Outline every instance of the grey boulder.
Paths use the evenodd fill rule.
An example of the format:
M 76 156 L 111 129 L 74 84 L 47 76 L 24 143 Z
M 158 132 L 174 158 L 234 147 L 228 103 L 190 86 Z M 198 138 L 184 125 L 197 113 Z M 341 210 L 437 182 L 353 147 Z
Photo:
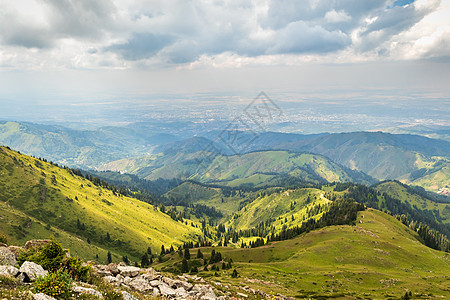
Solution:
M 22 280 L 26 282 L 30 281 L 34 281 L 39 277 L 43 277 L 47 275 L 48 271 L 44 270 L 41 266 L 33 262 L 25 261 L 20 268 L 18 271 L 24 275 L 24 280 Z
M 2 266 L 4 265 L 0 266 L 0 275 L 7 276 L 15 277 L 19 272 L 20 271 L 16 268 L 12 266 Z
M 14 266 L 16 263 L 16 258 L 13 252 L 6 247 L 0 247 L 0 265 L 5 265 Z

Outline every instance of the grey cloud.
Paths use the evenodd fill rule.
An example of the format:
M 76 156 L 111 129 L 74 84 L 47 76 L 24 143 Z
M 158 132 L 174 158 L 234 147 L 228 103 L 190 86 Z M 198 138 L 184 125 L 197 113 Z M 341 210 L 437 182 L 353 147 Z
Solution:
M 310 23 L 314 25 L 321 25 L 329 30 L 334 30 L 338 29 L 342 31 L 349 31 L 358 26 L 362 18 L 371 12 L 385 6 L 386 1 L 374 0 L 355 1 L 351 0 L 345 0 L 331 1 L 327 0 L 311 1 L 274 0 L 273 0 L 269 4 L 269 8 L 267 16 L 262 22 L 263 25 L 274 29 L 279 29 L 285 27 L 291 22 L 302 21 Z M 333 10 L 345 12 L 352 17 L 352 21 L 344 24 L 339 24 L 327 25 L 324 20 L 326 13 Z
M 51 36 L 48 32 L 48 28 L 41 24 L 37 24 L 28 20 L 22 19 L 17 17 L 17 12 L 6 6 L 0 5 L 0 38 L 3 44 L 26 47 L 27 48 L 49 48 L 54 44 Z
M 104 50 L 118 53 L 127 60 L 139 60 L 151 57 L 156 54 L 162 49 L 168 45 L 173 41 L 173 37 L 166 35 L 157 35 L 150 33 L 135 33 L 127 42 L 120 44 L 116 44 L 108 47 Z
M 56 36 L 68 37 L 95 38 L 101 37 L 104 31 L 113 27 L 115 8 L 110 1 L 104 0 L 43 0 L 48 4 L 51 9 L 49 20 Z
M 440 4 L 436 1 L 429 6 L 429 7 L 418 10 L 415 6 L 411 5 L 405 6 L 395 6 L 376 13 L 372 16 L 377 16 L 377 19 L 362 32 L 360 36 L 362 41 L 357 50 L 364 52 L 373 49 L 389 39 L 393 36 L 409 29 L 416 24 Z
M 3 9 L 0 1 L 0 40 L 3 44 L 20 46 L 28 48 L 50 48 L 58 45 L 59 40 L 68 38 L 84 42 L 95 42 L 87 52 L 98 57 L 104 52 L 115 53 L 126 60 L 134 61 L 156 57 L 164 62 L 179 64 L 194 61 L 203 55 L 214 55 L 226 52 L 231 52 L 241 56 L 252 57 L 275 54 L 299 54 L 303 53 L 324 54 L 348 48 L 360 53 L 372 50 L 380 56 L 389 55 L 389 51 L 383 48 L 383 43 L 392 37 L 412 27 L 437 6 L 431 6 L 427 9 L 417 9 L 415 5 L 401 6 L 411 0 L 396 1 L 392 0 L 317 0 L 311 1 L 295 0 L 267 0 L 268 11 L 261 10 L 249 1 L 209 1 L 205 2 L 177 0 L 170 1 L 140 0 L 127 5 L 106 0 L 40 0 L 44 8 L 44 23 L 40 24 L 26 21 L 18 12 Z M 120 43 L 112 42 L 112 38 L 118 39 L 128 36 L 128 39 Z M 357 32 L 361 32 L 353 45 L 350 37 Z M 367 25 L 366 19 L 378 17 L 372 24 Z
M 303 53 L 307 52 L 322 53 L 339 50 L 347 46 L 351 43 L 351 39 L 345 34 L 338 31 L 330 32 L 318 26 L 311 27 L 302 21 L 298 21 L 289 24 L 286 28 L 282 29 L 277 35 L 275 45 L 268 49 L 268 53 L 272 54 L 295 53 Z
M 112 28 L 114 16 L 114 8 L 109 1 L 103 0 L 41 0 L 45 7 L 44 14 L 45 24 L 36 20 L 30 20 L 19 12 L 14 10 L 6 6 L 0 7 L 0 37 L 3 43 L 8 45 L 21 46 L 27 48 L 49 48 L 55 45 L 58 40 L 62 38 L 93 39 L 99 40 L 104 34 L 108 28 Z

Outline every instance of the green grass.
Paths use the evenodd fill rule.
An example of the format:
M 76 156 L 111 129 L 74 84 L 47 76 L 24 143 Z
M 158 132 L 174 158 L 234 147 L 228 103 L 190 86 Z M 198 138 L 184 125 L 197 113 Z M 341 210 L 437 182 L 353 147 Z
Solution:
M 308 219 L 307 210 L 319 205 L 323 206 L 330 201 L 323 197 L 324 192 L 318 189 L 306 188 L 304 189 L 288 190 L 275 192 L 268 195 L 263 193 L 258 197 L 233 215 L 227 223 L 227 227 L 232 227 L 238 230 L 247 229 L 255 227 L 262 222 L 270 222 L 276 232 L 281 231 L 283 224 L 289 228 L 301 224 L 302 221 Z M 321 216 L 321 213 L 310 216 L 317 218 Z
M 1 147 L 0 152 L 0 185 L 2 189 L 0 200 L 4 207 L 10 207 L 36 220 L 62 230 L 84 241 L 89 238 L 93 245 L 106 249 L 110 249 L 118 255 L 126 255 L 137 260 L 150 245 L 157 253 L 163 243 L 166 247 L 171 244 L 177 245 L 189 240 L 196 240 L 201 233 L 199 229 L 195 229 L 180 222 L 176 222 L 151 205 L 128 197 L 115 195 L 110 191 L 94 185 L 84 178 L 74 175 L 69 171 Z M 14 231 L 5 234 L 14 235 L 11 239 L 21 240 L 20 234 Z M 79 255 L 84 258 L 91 258 L 91 253 L 81 251 Z M 77 228 L 77 219 L 86 226 L 84 231 Z M 106 237 L 107 233 L 111 236 L 110 242 Z M 27 238 L 31 238 L 32 234 L 28 234 Z M 5 222 L 0 219 L 0 224 Z
M 338 298 L 343 299 L 385 299 L 389 298 L 398 299 L 407 291 L 412 291 L 414 298 L 443 299 L 450 294 L 450 254 L 430 249 L 417 241 L 417 234 L 387 214 L 371 209 L 358 213 L 358 222 L 356 226 L 341 225 L 328 227 L 303 234 L 295 239 L 272 243 L 262 247 L 252 249 L 248 248 L 214 247 L 215 251 L 220 251 L 226 259 L 231 258 L 239 274 L 238 279 L 231 278 L 231 270 L 221 270 L 217 276 L 213 276 L 213 271 L 199 273 L 208 280 L 232 285 L 234 290 L 243 292 L 240 287 L 248 286 L 255 289 L 260 289 L 270 294 L 281 293 L 285 295 L 303 299 L 315 298 L 320 299 Z M 207 259 L 212 248 L 201 249 Z M 173 255 L 171 263 L 179 261 L 178 255 Z M 196 253 L 196 249 L 191 249 L 191 254 Z M 154 265 L 158 269 L 164 265 Z
M 446 157 L 426 157 L 426 156 L 417 154 L 417 159 L 415 164 L 418 169 L 400 178 L 399 178 L 403 183 L 415 185 L 420 186 L 430 191 L 436 192 L 444 188 L 450 188 L 450 159 Z
M 400 184 L 396 182 L 392 181 L 388 181 L 380 184 L 376 186 L 376 189 L 382 193 L 386 193 L 395 198 L 418 208 L 422 210 L 426 210 L 437 211 L 442 220 L 443 223 L 450 223 L 450 203 L 437 203 L 430 200 L 419 195 L 412 193 L 408 192 L 406 188 Z
M 213 183 L 221 185 L 236 186 L 243 184 L 257 186 L 270 185 L 270 181 L 279 177 L 289 175 L 303 180 L 312 182 L 325 181 L 331 182 L 338 181 L 351 181 L 365 183 L 372 183 L 373 179 L 366 175 L 359 172 L 349 170 L 320 155 L 305 153 L 293 153 L 286 151 L 261 151 L 232 156 L 212 156 L 213 160 L 209 161 L 207 155 L 202 152 L 193 153 L 173 152 L 166 155 L 152 156 L 129 159 L 124 159 L 104 165 L 101 170 L 127 171 L 149 180 L 155 180 L 159 178 L 170 179 L 174 178 L 191 179 L 207 183 Z
M 220 188 L 217 188 L 205 186 L 191 182 L 186 182 L 182 184 L 166 193 L 165 196 L 171 198 L 178 200 L 187 200 L 192 203 L 201 204 L 213 207 L 222 212 L 224 216 L 220 222 L 225 222 L 232 214 L 238 210 L 240 202 L 244 200 L 250 193 L 244 193 L 244 192 L 225 195 Z

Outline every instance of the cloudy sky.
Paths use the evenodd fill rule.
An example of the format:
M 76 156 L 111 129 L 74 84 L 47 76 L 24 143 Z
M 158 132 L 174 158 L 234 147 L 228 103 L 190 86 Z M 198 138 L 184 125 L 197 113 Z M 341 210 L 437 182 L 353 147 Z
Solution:
M 445 94 L 448 90 L 450 47 L 450 0 L 297 0 L 211 1 L 143 0 L 0 0 L 0 101 L 17 101 L 21 99 L 66 98 L 72 100 L 90 95 L 143 94 L 193 91 L 198 92 L 215 90 L 246 90 L 251 94 L 266 89 L 280 89 L 295 90 L 301 85 L 313 88 L 328 86 L 359 86 L 363 88 L 413 88 L 435 89 Z

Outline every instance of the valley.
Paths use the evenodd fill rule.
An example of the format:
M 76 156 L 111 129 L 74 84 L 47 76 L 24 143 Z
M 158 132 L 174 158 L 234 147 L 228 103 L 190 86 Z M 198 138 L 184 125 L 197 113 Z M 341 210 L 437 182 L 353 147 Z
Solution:
M 101 263 L 126 261 L 132 265 L 152 268 L 170 276 L 188 272 L 202 278 L 213 287 L 216 295 L 259 298 L 263 295 L 281 295 L 295 298 L 398 299 L 411 292 L 412 297 L 432 299 L 444 297 L 450 292 L 448 288 L 450 264 L 450 201 L 442 194 L 432 193 L 435 187 L 426 185 L 447 186 L 447 142 L 427 140 L 421 137 L 385 135 L 380 133 L 366 134 L 302 136 L 271 133 L 245 152 L 237 155 L 229 153 L 225 144 L 218 142 L 210 147 L 212 141 L 202 136 L 155 145 L 153 153 L 96 164 L 95 168 L 79 169 L 76 163 L 70 167 L 46 159 L 27 156 L 8 147 L 0 147 L 0 168 L 2 192 L 0 199 L 0 232 L 7 237 L 8 243 L 20 245 L 31 239 L 55 239 L 70 249 L 70 253 L 84 260 L 94 260 Z M 398 179 L 379 181 L 383 174 L 396 174 Z M 422 186 L 405 185 L 422 181 Z M 366 173 L 357 169 L 378 170 Z M 217 261 L 213 253 L 221 253 Z M 139 291 L 136 296 L 146 296 Z

